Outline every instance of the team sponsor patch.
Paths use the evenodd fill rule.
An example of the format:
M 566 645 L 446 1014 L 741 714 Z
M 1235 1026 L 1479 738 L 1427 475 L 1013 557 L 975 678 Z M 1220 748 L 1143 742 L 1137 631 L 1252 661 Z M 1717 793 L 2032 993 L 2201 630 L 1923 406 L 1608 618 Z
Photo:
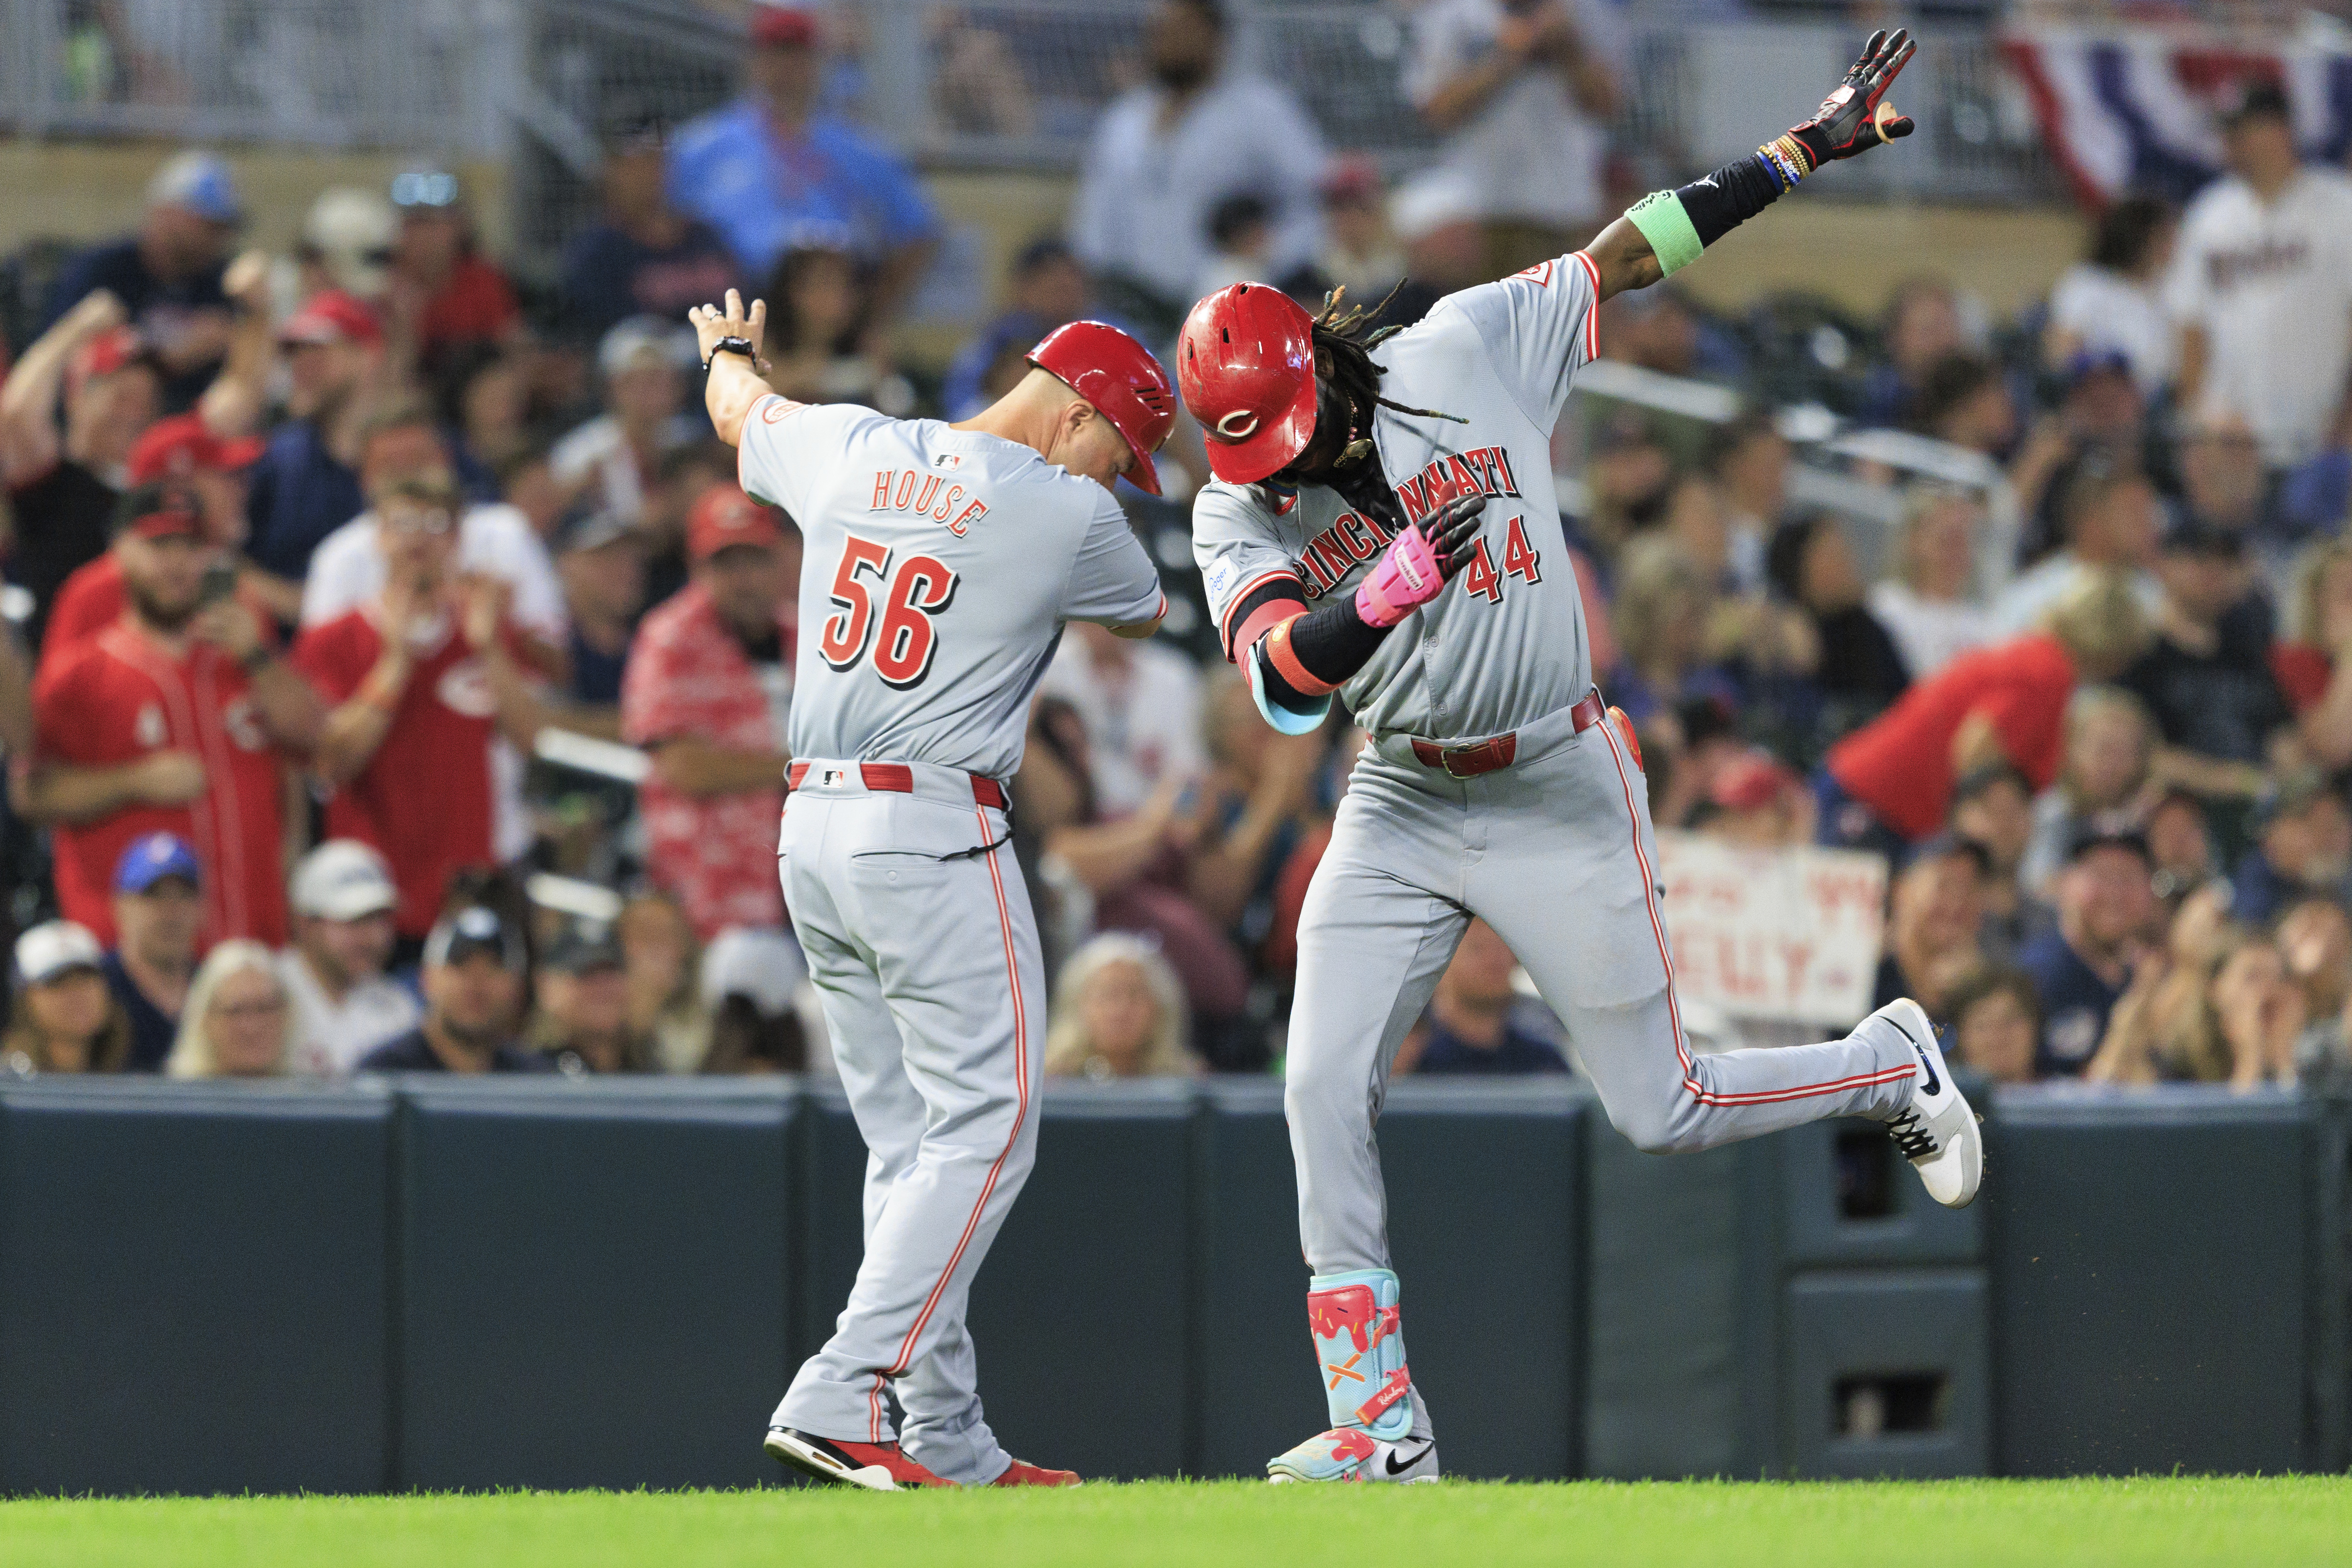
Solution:
M 1554 261 L 1547 259 L 1514 274 L 1515 278 L 1531 280 L 1540 287 L 1549 287 L 1553 276 Z

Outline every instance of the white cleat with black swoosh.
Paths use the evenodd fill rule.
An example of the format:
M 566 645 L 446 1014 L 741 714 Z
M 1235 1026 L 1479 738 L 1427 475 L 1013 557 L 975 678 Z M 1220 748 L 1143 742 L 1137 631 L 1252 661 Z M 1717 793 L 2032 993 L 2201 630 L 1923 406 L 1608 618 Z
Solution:
M 1441 1479 L 1433 1437 L 1408 1435 L 1393 1442 L 1377 1438 L 1359 1428 L 1336 1428 L 1323 1433 L 1268 1462 L 1268 1481 L 1277 1484 L 1324 1482 L 1433 1482 Z
M 1865 1024 L 1884 1021 L 1903 1035 L 1917 1058 L 1920 1068 L 1913 1081 L 1912 1102 L 1887 1123 L 1891 1138 L 1917 1171 L 1930 1196 L 1948 1208 L 1965 1208 L 1978 1194 L 1985 1164 L 1979 1121 L 1966 1099 L 1952 1081 L 1928 1017 L 1917 1002 L 1903 997 L 1876 1011 Z

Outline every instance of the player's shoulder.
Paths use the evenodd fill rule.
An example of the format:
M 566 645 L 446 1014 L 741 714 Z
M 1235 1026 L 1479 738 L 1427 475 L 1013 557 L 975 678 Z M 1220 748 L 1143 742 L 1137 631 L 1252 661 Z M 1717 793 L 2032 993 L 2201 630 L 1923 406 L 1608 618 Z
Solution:
M 1288 505 L 1266 486 L 1256 484 L 1243 485 L 1213 479 L 1196 494 L 1192 521 L 1196 538 L 1239 535 L 1273 537 L 1282 516 L 1297 504 L 1295 497 L 1287 498 Z

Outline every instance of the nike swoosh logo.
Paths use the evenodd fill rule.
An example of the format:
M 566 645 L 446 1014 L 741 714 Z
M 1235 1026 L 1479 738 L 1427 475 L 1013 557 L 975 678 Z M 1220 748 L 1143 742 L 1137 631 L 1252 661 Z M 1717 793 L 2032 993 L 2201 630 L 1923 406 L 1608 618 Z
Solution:
M 1391 1477 L 1398 1476 L 1416 1465 L 1433 1449 L 1433 1440 L 1423 1446 L 1422 1449 L 1400 1463 L 1402 1450 L 1391 1447 L 1386 1460 L 1387 1472 Z
M 1931 1097 L 1940 1093 L 1941 1086 L 1929 1054 L 1897 1019 L 1890 1016 L 1888 1021 L 1895 1023 L 1898 1031 L 1904 1033 L 1907 1040 L 1913 1044 L 1926 1079 L 1927 1093 Z

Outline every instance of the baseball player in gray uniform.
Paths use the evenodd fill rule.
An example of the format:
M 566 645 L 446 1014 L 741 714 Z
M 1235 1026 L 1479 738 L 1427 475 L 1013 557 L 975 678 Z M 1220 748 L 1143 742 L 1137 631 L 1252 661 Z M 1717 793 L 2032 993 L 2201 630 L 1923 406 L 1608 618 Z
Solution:
M 1031 1169 L 1046 1005 L 1034 917 L 1011 853 L 1006 784 L 1020 764 L 1031 696 L 1068 620 L 1097 621 L 1122 637 L 1149 637 L 1167 607 L 1155 570 L 1110 492 L 1118 475 L 1158 493 L 1152 457 L 1174 421 L 1174 395 L 1160 364 L 1125 332 L 1088 321 L 1056 329 L 1030 353 L 1030 372 L 1004 398 L 966 423 L 892 420 L 858 406 L 797 405 L 772 393 L 756 370 L 764 308 L 728 302 L 691 312 L 710 372 L 707 401 L 719 434 L 738 447 L 744 489 L 797 519 L 805 542 L 786 803 L 779 854 L 785 899 L 823 1004 L 840 1078 L 868 1152 L 863 1263 L 834 1336 L 800 1371 L 774 1414 L 764 1447 L 777 1458 L 821 1479 L 885 1490 L 926 1484 L 1069 1485 L 1078 1478 L 1010 1458 L 983 1421 L 965 1313 L 969 1285 Z
M 1179 382 L 1218 477 L 1195 504 L 1195 552 L 1225 647 L 1276 728 L 1299 733 L 1323 723 L 1335 690 L 1370 735 L 1304 904 L 1286 1094 L 1310 1279 L 1307 1313 L 1328 1399 L 1329 1428 L 1269 1462 L 1275 1481 L 1432 1480 L 1439 1471 L 1429 1412 L 1408 1370 L 1373 1131 L 1391 1061 L 1474 914 L 1504 936 L 1560 1017 L 1615 1126 L 1643 1151 L 1692 1151 L 1834 1115 L 1884 1120 L 1938 1202 L 1966 1205 L 1982 1170 L 1977 1120 L 1949 1080 L 1926 1013 L 1907 998 L 1879 1011 L 1842 1041 L 1696 1056 L 1679 1023 L 1640 756 L 1630 728 L 1596 691 L 1578 588 L 1560 541 L 1549 441 L 1576 370 L 1597 352 L 1595 307 L 1612 293 L 1654 283 L 1819 167 L 1911 131 L 1880 99 L 1912 51 L 1900 33 L 1878 36 L 1814 118 L 1702 182 L 1645 198 L 1586 249 L 1443 299 L 1420 324 L 1390 337 L 1332 301 L 1315 318 L 1270 288 L 1237 283 L 1196 306 L 1177 347 Z

